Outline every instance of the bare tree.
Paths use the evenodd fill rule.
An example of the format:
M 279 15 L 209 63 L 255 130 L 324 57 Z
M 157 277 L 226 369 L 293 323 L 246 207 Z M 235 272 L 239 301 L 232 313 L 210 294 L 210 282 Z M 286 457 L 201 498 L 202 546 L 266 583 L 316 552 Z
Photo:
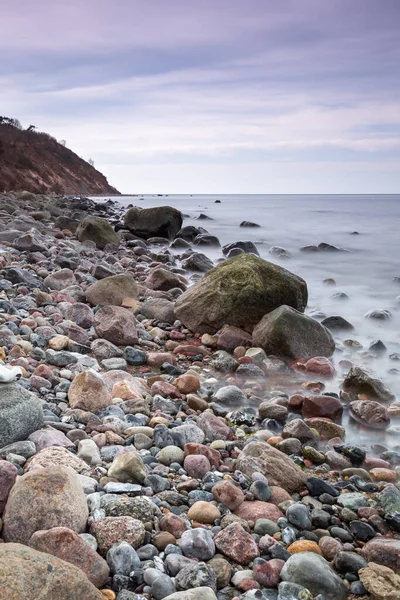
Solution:
M 91 158 L 89 158 L 87 162 L 93 167 L 94 167 L 94 160 Z

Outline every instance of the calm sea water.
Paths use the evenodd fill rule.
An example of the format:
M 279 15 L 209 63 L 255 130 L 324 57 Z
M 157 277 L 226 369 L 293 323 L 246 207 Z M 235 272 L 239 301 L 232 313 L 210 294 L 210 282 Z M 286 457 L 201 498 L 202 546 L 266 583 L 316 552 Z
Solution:
M 327 316 L 341 315 L 355 325 L 356 331 L 335 336 L 339 342 L 349 338 L 355 339 L 363 345 L 363 351 L 336 351 L 334 358 L 335 365 L 343 358 L 349 358 L 374 370 L 387 384 L 400 400 L 400 361 L 389 359 L 389 355 L 400 352 L 400 283 L 394 283 L 394 277 L 400 277 L 400 195 L 208 195 L 169 195 L 161 196 L 146 195 L 114 198 L 125 206 L 132 204 L 143 208 L 168 205 L 178 208 L 186 215 L 184 223 L 203 227 L 218 237 L 222 245 L 240 240 L 250 240 L 255 242 L 261 256 L 288 269 L 301 276 L 307 281 L 309 292 L 308 313 L 314 315 L 320 312 Z M 393 420 L 392 433 L 373 432 L 372 438 L 389 446 L 400 445 L 400 429 Z M 342 248 L 349 252 L 333 252 L 306 253 L 300 251 L 300 247 L 325 242 Z M 365 358 L 370 343 L 379 338 L 389 349 L 385 355 L 371 361 Z M 387 309 L 393 317 L 388 321 L 367 320 L 363 315 L 373 309 Z M 349 424 L 349 438 L 371 442 L 371 433 Z M 289 259 L 279 259 L 269 253 L 271 246 L 282 246 L 292 255 Z M 338 391 L 343 374 L 338 368 L 338 377 L 327 387 L 332 391 Z M 223 255 L 219 249 L 205 249 L 200 250 L 216 260 Z M 241 228 L 240 223 L 245 220 L 256 222 L 261 228 Z M 335 278 L 336 286 L 332 287 L 322 284 L 325 278 Z M 341 300 L 332 297 L 339 292 L 345 293 L 349 299 Z M 197 220 L 200 213 L 208 215 L 213 220 Z

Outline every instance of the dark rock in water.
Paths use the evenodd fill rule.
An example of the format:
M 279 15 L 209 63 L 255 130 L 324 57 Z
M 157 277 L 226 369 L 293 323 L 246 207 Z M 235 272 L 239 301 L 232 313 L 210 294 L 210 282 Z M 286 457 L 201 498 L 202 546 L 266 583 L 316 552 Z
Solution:
M 215 203 L 221 203 L 221 201 L 219 200 L 215 200 Z
M 255 254 L 259 257 L 259 253 L 254 243 L 250 241 L 237 241 L 239 242 L 234 242 L 223 246 L 222 250 L 224 255 L 227 256 L 230 251 L 230 250 L 238 248 L 242 250 L 243 250 L 244 253 L 248 253 Z
M 198 220 L 213 220 L 212 217 L 210 217 L 207 215 L 203 213 L 201 213 L 195 218 Z
M 356 366 L 351 368 L 343 383 L 343 389 L 354 397 L 356 397 L 360 394 L 364 394 L 371 398 L 389 402 L 395 400 L 395 396 L 382 380 L 369 371 L 360 367 Z
M 342 454 L 351 460 L 352 464 L 357 465 L 355 466 L 361 465 L 366 457 L 366 451 L 356 446 L 342 444 L 334 445 L 334 450 Z
M 390 423 L 390 418 L 386 408 L 377 402 L 373 401 L 367 401 L 359 400 L 350 403 L 349 406 L 350 415 L 358 422 L 372 429 L 386 429 Z
M 348 300 L 349 298 L 346 294 L 342 292 L 339 292 L 332 295 L 331 298 L 337 300 Z
M 229 259 L 242 254 L 245 254 L 244 250 L 240 248 L 233 248 L 227 252 L 229 253 L 225 256 Z
M 80 223 L 76 231 L 76 235 L 79 241 L 83 242 L 88 241 L 94 242 L 98 248 L 103 249 L 106 245 L 111 244 L 119 245 L 120 240 L 115 231 L 107 220 L 98 217 L 88 216 Z
M 347 321 L 347 320 L 340 316 L 332 316 L 328 317 L 321 322 L 324 326 L 332 331 L 349 331 L 354 330 L 353 325 Z
M 364 315 L 365 318 L 379 320 L 389 320 L 393 317 L 392 316 L 389 310 L 380 309 L 376 309 L 368 312 Z
M 26 440 L 30 434 L 39 429 L 43 426 L 43 411 L 41 401 L 33 394 L 26 390 L 16 383 L 3 384 L 3 382 L 0 386 L 0 448 L 21 440 Z
M 253 344 L 262 348 L 269 354 L 288 359 L 309 358 L 316 356 L 330 357 L 333 353 L 335 348 L 335 343 L 328 329 L 316 321 L 291 307 L 283 305 L 264 316 L 254 329 L 253 334 Z
M 380 340 L 376 340 L 371 343 L 368 350 L 376 354 L 383 354 L 387 352 L 387 348 L 384 343 Z
M 181 295 L 176 302 L 175 307 L 176 316 L 189 328 L 197 333 L 214 333 L 226 324 L 232 325 L 250 331 L 265 314 L 285 303 L 301 311 L 305 309 L 308 296 L 306 283 L 301 278 L 278 266 L 251 255 L 240 255 L 224 262 L 211 270 L 197 283 Z
M 341 252 L 345 251 L 343 249 L 333 245 L 326 243 L 321 243 L 318 245 L 318 249 L 319 251 L 336 252 Z
M 208 234 L 207 230 L 201 227 L 196 227 L 192 225 L 189 225 L 184 227 L 178 231 L 175 237 L 180 238 L 186 241 L 191 242 L 199 235 L 206 234 Z
M 174 208 L 167 206 L 155 207 L 146 209 L 132 208 L 127 211 L 124 218 L 124 224 L 134 235 L 146 239 L 153 237 L 161 237 L 173 240 L 181 228 L 183 220 L 181 212 Z
M 240 223 L 240 227 L 255 228 L 257 228 L 262 227 L 259 224 L 248 221 L 243 221 Z
M 178 237 L 170 244 L 170 246 L 168 247 L 175 249 L 186 249 L 190 248 L 190 243 L 182 238 Z
M 182 262 L 182 266 L 187 269 L 190 270 L 198 271 L 202 272 L 206 272 L 210 270 L 214 267 L 214 264 L 205 254 L 193 252 L 191 255 Z
M 278 258 L 290 258 L 291 254 L 284 248 L 278 246 L 274 246 L 269 249 L 269 254 Z
M 307 245 L 302 247 L 301 246 L 300 251 L 303 252 L 311 253 L 314 252 L 318 252 L 318 247 L 315 245 Z
M 217 237 L 212 235 L 206 234 L 199 234 L 193 241 L 194 245 L 199 246 L 209 246 L 220 247 L 220 243 Z
M 328 562 L 322 557 L 310 552 L 302 552 L 297 554 L 292 555 L 285 564 L 281 572 L 281 580 L 296 583 L 305 587 L 313 594 L 322 594 L 326 600 L 347 600 L 347 588 L 344 582 L 333 570 Z

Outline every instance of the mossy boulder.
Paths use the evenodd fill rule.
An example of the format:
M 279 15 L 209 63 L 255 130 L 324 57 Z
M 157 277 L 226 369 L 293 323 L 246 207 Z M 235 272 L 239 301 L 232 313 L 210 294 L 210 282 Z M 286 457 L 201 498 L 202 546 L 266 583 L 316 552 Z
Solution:
M 130 275 L 120 275 L 110 276 L 98 281 L 87 288 L 86 293 L 86 298 L 89 303 L 94 306 L 99 305 L 110 305 L 121 306 L 124 299 L 127 298 L 138 298 L 139 294 L 139 288 L 134 279 Z
M 143 209 L 135 207 L 129 209 L 126 213 L 124 219 L 125 226 L 135 235 L 141 238 L 147 239 L 153 237 L 162 237 L 170 239 L 174 239 L 181 228 L 183 220 L 181 212 L 172 207 L 166 206 Z
M 188 328 L 197 333 L 214 333 L 226 324 L 235 326 L 250 332 L 264 315 L 285 303 L 303 312 L 307 304 L 308 295 L 306 282 L 301 278 L 281 267 L 263 260 L 255 255 L 243 254 L 229 259 L 207 272 L 201 280 L 179 297 L 175 305 L 175 314 Z
M 289 306 L 283 305 L 263 317 L 253 330 L 253 342 L 254 346 L 263 348 L 268 355 L 273 355 L 285 359 L 310 358 L 316 356 L 323 356 L 328 357 L 332 355 L 335 349 L 335 343 L 329 330 L 313 319 Z
M 99 249 L 103 249 L 108 244 L 115 244 L 119 245 L 120 240 L 117 234 L 109 222 L 99 217 L 92 216 L 88 216 L 80 223 L 76 231 L 77 239 L 82 242 L 89 241 L 94 242 Z

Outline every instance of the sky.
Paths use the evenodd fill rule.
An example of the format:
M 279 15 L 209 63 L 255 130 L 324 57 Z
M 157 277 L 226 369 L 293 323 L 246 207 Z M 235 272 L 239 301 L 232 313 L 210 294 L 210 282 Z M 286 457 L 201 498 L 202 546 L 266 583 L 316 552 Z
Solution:
M 84 159 L 93 158 L 95 165 L 122 193 L 261 193 L 400 193 L 400 0 L 113 0 L 0 0 L 0 114 L 17 118 L 27 127 L 31 124 L 61 140 Z

